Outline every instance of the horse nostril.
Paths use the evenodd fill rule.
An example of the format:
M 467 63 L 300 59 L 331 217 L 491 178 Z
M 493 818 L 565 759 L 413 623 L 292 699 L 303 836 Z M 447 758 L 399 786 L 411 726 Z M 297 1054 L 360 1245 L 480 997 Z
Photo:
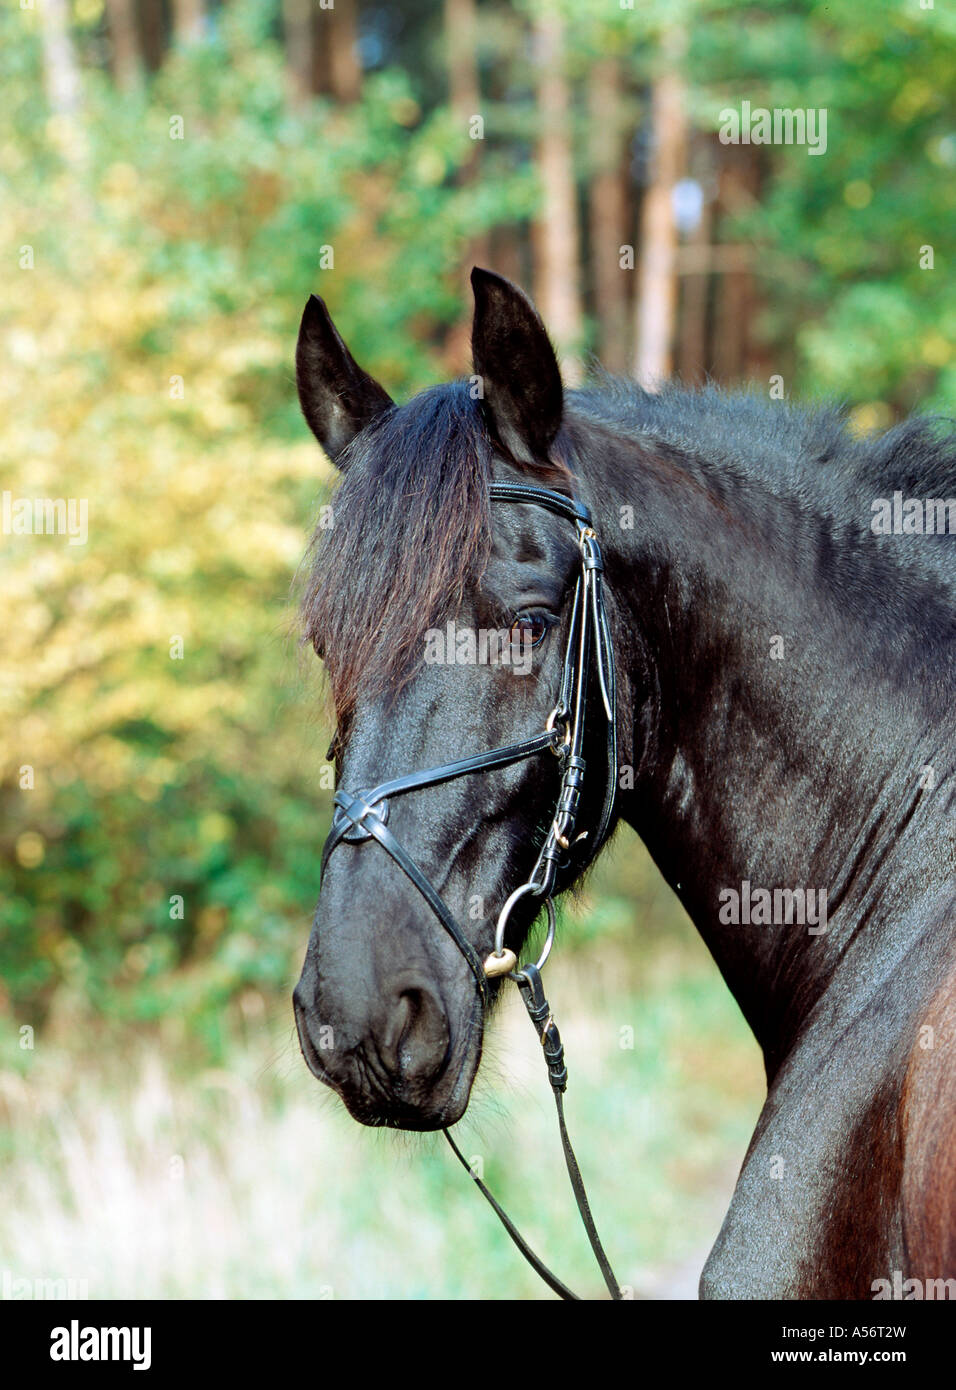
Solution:
M 431 987 L 423 982 L 406 984 L 393 998 L 393 1003 L 385 1023 L 380 1051 L 383 1062 L 396 1079 L 406 1084 L 415 1083 L 421 1084 L 434 1079 L 444 1069 L 449 1045 L 449 1029 L 444 1009 L 438 996 Z

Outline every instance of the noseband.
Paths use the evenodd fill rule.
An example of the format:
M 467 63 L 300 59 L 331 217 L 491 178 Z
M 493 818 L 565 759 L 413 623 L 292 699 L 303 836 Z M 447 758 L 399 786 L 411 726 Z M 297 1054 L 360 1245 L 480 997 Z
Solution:
M 565 1125 L 562 1096 L 568 1082 L 563 1047 L 539 976 L 554 941 L 555 913 L 552 896 L 563 873 L 577 874 L 593 860 L 609 835 L 613 816 L 617 779 L 614 654 L 604 600 L 602 555 L 587 506 L 552 490 L 524 484 L 494 481 L 489 484 L 490 500 L 538 505 L 574 524 L 581 556 L 557 702 L 542 731 L 520 742 L 385 782 L 372 789 L 335 792 L 332 825 L 322 853 L 322 874 L 334 849 L 341 843 L 358 844 L 374 838 L 414 884 L 460 951 L 474 976 L 483 1005 L 491 998 L 490 980 L 507 975 L 516 982 L 541 1041 L 556 1104 L 565 1159 L 581 1217 L 612 1298 L 623 1297 L 595 1229 L 583 1183 Z M 390 801 L 393 797 L 472 774 L 502 769 L 546 751 L 557 756 L 561 774 L 560 789 L 550 827 L 528 880 L 513 891 L 502 906 L 496 923 L 494 951 L 482 962 L 444 900 L 387 825 Z M 598 823 L 591 829 L 576 833 L 586 766 L 583 755 L 590 665 L 594 658 L 607 727 L 607 749 L 604 799 Z M 548 934 L 538 962 L 517 968 L 517 954 L 503 943 L 513 907 L 526 895 L 542 900 L 548 914 Z M 532 1252 L 483 1182 L 477 1177 L 446 1128 L 448 1143 L 497 1213 L 515 1244 L 549 1286 L 564 1299 L 577 1298 Z

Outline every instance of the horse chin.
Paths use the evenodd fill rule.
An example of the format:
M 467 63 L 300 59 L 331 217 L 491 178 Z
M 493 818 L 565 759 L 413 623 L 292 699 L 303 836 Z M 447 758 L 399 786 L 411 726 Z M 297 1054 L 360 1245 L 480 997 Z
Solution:
M 453 1079 L 446 1077 L 426 1093 L 370 1096 L 364 1089 L 359 1093 L 348 1088 L 335 1087 L 350 1114 L 358 1122 L 370 1127 L 384 1127 L 417 1132 L 431 1132 L 451 1127 L 463 1117 L 468 1106 L 473 1082 L 480 1058 L 480 1048 L 475 1056 L 464 1058 Z
M 399 1103 L 391 1104 L 386 1108 L 353 1102 L 343 1097 L 347 1108 L 352 1118 L 365 1126 L 378 1128 L 385 1127 L 410 1132 L 432 1132 L 451 1127 L 462 1117 L 467 1107 L 467 1102 L 448 1108 L 444 1107 L 438 1110 Z

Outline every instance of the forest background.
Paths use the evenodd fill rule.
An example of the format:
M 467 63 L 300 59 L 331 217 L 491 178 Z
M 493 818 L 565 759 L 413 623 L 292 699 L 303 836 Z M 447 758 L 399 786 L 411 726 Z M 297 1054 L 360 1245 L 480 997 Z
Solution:
M 299 415 L 291 364 L 298 319 L 309 292 L 322 293 L 356 357 L 397 397 L 468 370 L 469 267 L 484 263 L 528 288 L 553 333 L 568 381 L 581 380 L 592 357 L 651 386 L 668 374 L 845 406 L 854 431 L 881 430 L 911 410 L 952 411 L 956 290 L 950 270 L 956 177 L 956 15 L 931 0 L 729 3 L 706 0 L 406 0 L 389 6 L 348 0 L 23 0 L 0 11 L 0 64 L 7 117 L 0 147 L 1 334 L 0 487 L 12 496 L 87 499 L 89 538 L 2 534 L 0 548 L 0 1265 L 28 1278 L 84 1278 L 95 1294 L 390 1296 L 537 1293 L 439 1150 L 360 1131 L 320 1096 L 297 1055 L 289 1000 L 308 934 L 330 804 L 318 675 L 296 646 L 296 577 L 312 522 L 334 479 Z M 579 904 L 566 910 L 555 989 L 581 1076 L 574 1103 L 598 1205 L 626 1235 L 623 1276 L 640 1297 L 691 1286 L 761 1101 L 758 1053 L 702 945 L 634 839 L 626 834 Z M 539 1062 L 505 1015 L 476 1102 L 472 1149 L 551 1252 L 590 1278 L 557 1171 L 538 1206 L 527 1187 L 542 1147 Z M 725 142 L 727 112 L 751 108 L 827 111 L 827 147 Z

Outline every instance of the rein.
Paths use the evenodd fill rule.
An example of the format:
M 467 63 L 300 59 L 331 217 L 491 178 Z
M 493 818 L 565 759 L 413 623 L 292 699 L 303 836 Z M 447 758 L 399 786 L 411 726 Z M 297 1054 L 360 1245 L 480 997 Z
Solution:
M 489 980 L 506 976 L 516 983 L 542 1045 L 556 1107 L 565 1163 L 582 1222 L 612 1299 L 623 1297 L 598 1235 L 565 1121 L 563 1099 L 568 1077 L 563 1045 L 544 992 L 540 973 L 550 953 L 555 935 L 555 911 L 552 897 L 559 872 L 567 867 L 578 846 L 584 846 L 585 856 L 577 871 L 592 861 L 607 838 L 612 822 L 617 780 L 614 655 L 603 592 L 603 559 L 587 506 L 550 489 L 525 484 L 493 481 L 489 486 L 490 500 L 538 505 L 575 524 L 581 558 L 558 699 L 541 732 L 519 742 L 353 792 L 336 790 L 332 825 L 323 850 L 322 872 L 338 843 L 357 844 L 374 838 L 413 883 L 457 946 L 473 974 L 483 1006 L 491 997 Z M 543 752 L 557 755 L 561 771 L 561 786 L 551 825 L 530 876 L 505 900 L 496 923 L 494 951 L 483 962 L 437 890 L 387 826 L 389 801 L 392 797 L 468 775 L 509 766 Z M 594 659 L 607 726 L 606 792 L 596 828 L 575 834 L 586 768 L 583 755 L 590 665 Z M 548 933 L 539 961 L 519 967 L 516 953 L 503 945 L 507 923 L 516 904 L 527 894 L 542 899 L 548 915 Z M 538 1274 L 563 1300 L 578 1298 L 533 1252 L 482 1180 L 475 1175 L 448 1129 L 442 1131 L 460 1162 L 493 1208 L 516 1246 Z

